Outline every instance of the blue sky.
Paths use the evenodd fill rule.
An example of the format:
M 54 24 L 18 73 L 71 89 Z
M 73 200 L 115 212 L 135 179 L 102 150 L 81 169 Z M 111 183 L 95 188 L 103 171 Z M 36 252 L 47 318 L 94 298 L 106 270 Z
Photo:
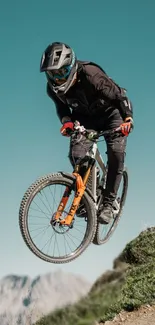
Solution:
M 155 22 L 154 18 L 155 10 L 155 4 L 153 0 L 141 1 L 125 1 L 121 0 L 110 2 L 102 0 L 93 1 L 84 0 L 82 4 L 68 0 L 59 2 L 51 1 L 30 0 L 24 1 L 15 0 L 1 3 L 0 21 L 1 56 L 0 65 L 0 87 L 1 91 L 0 102 L 0 144 L 1 152 L 0 185 L 0 214 L 1 218 L 0 237 L 0 277 L 12 273 L 27 274 L 33 277 L 40 273 L 52 272 L 60 268 L 65 271 L 79 273 L 93 281 L 105 270 L 112 267 L 113 260 L 120 252 L 124 248 L 125 244 L 136 236 L 147 226 L 154 225 L 154 192 L 155 176 L 154 172 L 155 158 L 154 142 L 155 136 L 154 84 L 155 72 L 155 47 L 154 38 Z M 39 176 L 58 170 L 71 170 L 67 156 L 69 140 L 59 134 L 60 123 L 56 115 L 54 105 L 46 94 L 46 80 L 43 74 L 38 73 L 42 53 L 48 44 L 54 41 L 65 41 L 73 47 L 79 59 L 84 60 L 92 60 L 99 64 L 119 83 L 128 89 L 128 94 L 134 105 L 134 114 L 135 128 L 128 140 L 126 162 L 128 166 L 130 179 L 128 196 L 123 216 L 117 229 L 110 241 L 104 246 L 98 247 L 91 245 L 83 255 L 73 262 L 65 265 L 58 265 L 50 264 L 40 260 L 28 250 L 21 237 L 18 225 L 18 212 L 21 199 L 28 186 Z M 103 154 L 105 149 L 103 144 Z

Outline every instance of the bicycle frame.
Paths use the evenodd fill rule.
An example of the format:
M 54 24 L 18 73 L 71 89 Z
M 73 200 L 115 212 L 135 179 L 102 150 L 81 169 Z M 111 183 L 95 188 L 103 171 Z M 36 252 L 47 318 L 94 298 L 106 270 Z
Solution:
M 92 192 L 93 198 L 95 202 L 95 203 L 97 203 L 97 185 L 97 169 L 96 162 L 97 162 L 100 168 L 100 173 L 101 177 L 100 184 L 102 186 L 104 186 L 105 179 L 106 173 L 106 166 L 102 157 L 102 155 L 101 155 L 96 142 L 94 142 L 88 154 L 91 158 L 95 160 L 95 163 L 91 170 L 92 174 Z M 97 204 L 96 205 L 96 209 L 97 208 Z
M 86 185 L 90 174 L 92 171 L 92 189 L 91 194 L 93 197 L 96 210 L 97 211 L 101 201 L 103 195 L 101 190 L 100 197 L 98 203 L 97 201 L 98 197 L 97 192 L 97 170 L 96 161 L 101 169 L 101 173 L 100 188 L 104 189 L 106 182 L 106 178 L 107 168 L 105 164 L 98 148 L 97 142 L 98 136 L 96 139 L 92 137 L 92 145 L 89 149 L 84 158 L 88 157 L 89 162 L 88 167 L 82 179 L 81 175 L 79 174 L 80 170 L 80 163 L 84 160 L 81 158 L 79 163 L 75 167 L 73 174 L 76 178 L 76 190 L 74 198 L 71 207 L 67 216 L 63 219 L 61 219 L 62 212 L 64 211 L 66 205 L 70 195 L 71 191 L 70 187 L 66 187 L 65 191 L 58 207 L 57 211 L 55 215 L 55 221 L 56 221 L 63 225 L 71 226 L 74 218 L 75 213 L 79 206 L 79 204 L 86 188 Z M 117 200 L 115 200 L 114 204 L 116 212 L 118 211 L 119 207 Z M 84 131 L 83 127 L 78 126 L 79 134 Z M 105 132 L 100 132 L 100 136 L 110 132 L 112 131 L 107 131 Z M 114 132 L 120 130 L 118 128 L 113 131 Z
M 106 167 L 103 160 L 97 145 L 97 144 L 96 140 L 89 149 L 86 155 L 90 161 L 88 168 L 85 173 L 85 174 L 82 179 L 79 173 L 80 165 L 80 164 L 76 165 L 73 174 L 76 178 L 76 182 L 77 190 L 74 197 L 70 210 L 68 214 L 64 219 L 60 219 L 69 198 L 71 192 L 71 188 L 67 187 L 66 188 L 57 210 L 55 217 L 55 220 L 59 222 L 62 225 L 71 225 L 73 219 L 80 202 L 86 188 L 87 181 L 89 177 L 90 173 L 92 173 L 92 195 L 95 203 L 96 211 L 98 207 L 97 200 L 97 192 L 96 194 L 97 186 L 97 170 L 96 161 L 98 164 L 102 172 L 100 184 L 102 186 L 104 185 L 106 172 Z

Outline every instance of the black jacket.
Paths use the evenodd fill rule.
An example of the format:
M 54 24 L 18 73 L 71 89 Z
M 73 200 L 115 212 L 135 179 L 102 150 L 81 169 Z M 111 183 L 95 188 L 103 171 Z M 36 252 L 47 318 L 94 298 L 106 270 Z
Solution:
M 98 115 L 98 116 L 106 114 L 109 107 L 114 107 L 114 109 L 118 108 L 123 119 L 127 117 L 133 117 L 133 110 L 132 105 L 130 101 L 126 95 L 124 90 L 117 85 L 113 80 L 109 78 L 103 69 L 99 66 L 92 62 L 78 61 L 77 80 L 74 85 L 70 88 L 66 94 L 61 96 L 54 93 L 50 87 L 50 85 L 47 81 L 47 92 L 49 96 L 54 102 L 56 106 L 57 114 L 61 122 L 63 117 L 68 116 L 72 118 L 72 112 L 75 112 L 79 114 L 92 117 Z

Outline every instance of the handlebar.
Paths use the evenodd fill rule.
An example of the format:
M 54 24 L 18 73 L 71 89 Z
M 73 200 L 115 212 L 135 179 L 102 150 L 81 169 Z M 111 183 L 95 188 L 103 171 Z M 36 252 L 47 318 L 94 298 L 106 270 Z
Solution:
M 85 135 L 87 139 L 94 141 L 92 140 L 97 140 L 99 137 L 108 135 L 109 134 L 113 134 L 120 131 L 122 129 L 119 127 L 115 128 L 115 129 L 103 131 L 92 131 L 85 129 L 85 127 L 81 125 L 80 124 L 78 121 L 75 121 L 74 124 L 74 130 L 71 135 L 78 134 Z

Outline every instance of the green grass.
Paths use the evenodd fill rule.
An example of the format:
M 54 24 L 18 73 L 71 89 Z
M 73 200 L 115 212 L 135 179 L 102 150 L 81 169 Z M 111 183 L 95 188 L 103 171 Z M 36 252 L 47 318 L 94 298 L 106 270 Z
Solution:
M 150 228 L 143 232 L 136 238 L 126 245 L 124 250 L 114 262 L 114 270 L 104 273 L 94 284 L 88 295 L 72 306 L 68 306 L 62 309 L 57 310 L 51 314 L 43 318 L 35 324 L 37 325 L 56 325 L 60 324 L 67 325 L 93 325 L 95 320 L 102 321 L 113 319 L 115 315 L 124 309 L 125 310 L 131 311 L 138 308 L 144 304 L 155 304 L 155 228 Z

